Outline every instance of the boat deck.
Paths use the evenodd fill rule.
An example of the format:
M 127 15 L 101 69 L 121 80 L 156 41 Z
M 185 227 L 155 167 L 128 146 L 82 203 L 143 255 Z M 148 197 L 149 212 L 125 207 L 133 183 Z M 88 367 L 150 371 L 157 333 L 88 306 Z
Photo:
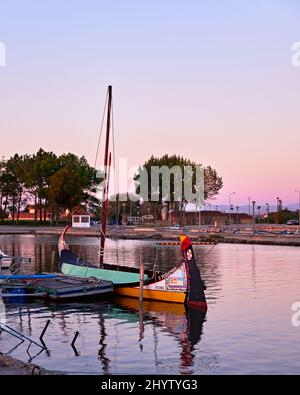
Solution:
M 2 290 L 1 297 L 37 297 L 49 299 L 68 299 L 103 294 L 107 294 L 113 292 L 113 284 L 108 281 L 104 281 L 91 278 L 80 278 L 58 274 L 52 277 L 16 279 L 12 278 L 7 280 L 1 284 Z

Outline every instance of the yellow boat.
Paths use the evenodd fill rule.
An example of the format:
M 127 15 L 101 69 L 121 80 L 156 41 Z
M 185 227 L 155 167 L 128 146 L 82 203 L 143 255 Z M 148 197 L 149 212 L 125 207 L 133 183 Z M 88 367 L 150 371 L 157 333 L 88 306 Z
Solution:
M 86 277 L 93 277 L 103 280 L 112 282 L 114 286 L 114 294 L 121 296 L 136 298 L 140 298 L 140 287 L 141 283 L 140 279 L 143 277 L 143 299 L 161 301 L 173 303 L 187 304 L 205 311 L 208 309 L 204 292 L 205 286 L 201 278 L 200 272 L 196 264 L 194 253 L 190 239 L 186 236 L 180 236 L 181 258 L 181 262 L 166 273 L 155 271 L 145 271 L 142 277 L 138 268 L 120 266 L 103 263 L 100 268 L 94 266 L 79 258 L 70 251 L 69 247 L 65 241 L 65 236 L 67 229 L 63 233 L 60 239 L 59 244 L 60 268 L 62 273 L 73 276 Z

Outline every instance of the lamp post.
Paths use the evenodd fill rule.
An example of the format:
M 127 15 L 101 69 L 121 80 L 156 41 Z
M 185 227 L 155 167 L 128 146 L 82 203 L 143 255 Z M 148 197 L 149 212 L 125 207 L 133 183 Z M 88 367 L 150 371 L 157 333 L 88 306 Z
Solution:
M 261 223 L 261 218 L 260 214 L 261 206 L 259 206 L 257 207 L 258 211 L 258 222 Z
M 300 221 L 300 190 L 295 190 L 296 193 L 298 193 L 298 229 L 299 231 Z
M 237 192 L 231 192 L 229 195 L 229 227 L 231 224 L 231 196 L 235 194 Z
M 255 206 L 256 202 L 254 201 L 252 201 L 252 212 L 253 218 L 252 222 L 253 228 L 253 236 L 255 233 Z
M 266 203 L 266 210 L 267 214 L 266 221 L 268 225 L 269 222 L 269 205 L 270 204 Z
M 126 224 L 126 222 L 125 218 L 126 214 L 125 210 L 126 204 L 125 203 L 121 204 L 123 205 L 123 217 L 122 224 Z
M 237 221 L 237 231 L 239 231 L 239 206 L 236 207 Z
M 198 217 L 198 226 L 200 230 L 201 224 L 201 202 L 202 204 L 201 197 L 201 190 L 199 187 L 199 199 L 198 203 L 196 202 L 199 208 Z
M 276 221 L 276 225 L 280 224 L 279 223 L 279 197 L 276 197 L 277 202 L 277 206 Z

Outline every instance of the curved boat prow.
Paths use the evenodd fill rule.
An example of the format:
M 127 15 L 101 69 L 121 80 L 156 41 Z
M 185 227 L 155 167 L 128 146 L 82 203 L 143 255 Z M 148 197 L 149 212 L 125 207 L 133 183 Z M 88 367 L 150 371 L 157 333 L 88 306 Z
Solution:
M 67 232 L 71 226 L 72 225 L 67 225 L 64 230 L 59 239 L 58 244 L 59 257 L 61 257 L 61 253 L 63 250 L 67 250 L 70 248 L 65 240 L 65 236 Z
M 206 288 L 201 278 L 201 275 L 196 263 L 195 257 L 191 241 L 186 235 L 182 235 L 184 236 L 180 236 L 181 246 L 182 255 L 185 263 L 185 267 L 187 275 L 187 283 L 186 304 L 191 307 L 199 309 L 203 311 L 207 311 L 207 304 L 205 295 L 204 291 Z

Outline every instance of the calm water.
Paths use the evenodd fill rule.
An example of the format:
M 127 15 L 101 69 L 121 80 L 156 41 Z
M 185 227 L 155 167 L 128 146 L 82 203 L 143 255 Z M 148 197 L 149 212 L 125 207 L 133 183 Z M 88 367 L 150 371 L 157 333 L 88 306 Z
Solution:
M 111 374 L 300 374 L 300 327 L 294 327 L 291 322 L 292 314 L 291 305 L 300 300 L 300 248 L 294 247 L 258 246 L 220 244 L 212 249 L 206 246 L 195 247 L 195 251 L 203 277 L 208 287 L 206 293 L 209 307 L 205 318 L 196 311 L 186 312 L 182 306 L 167 304 L 145 303 L 142 312 L 135 300 L 126 299 L 106 300 L 96 303 L 48 304 L 2 304 L 0 298 L 0 311 L 7 324 L 37 340 L 48 318 L 52 321 L 44 338 L 49 350 L 36 356 L 39 350 L 33 345 L 28 356 L 26 352 L 27 345 L 22 345 L 12 350 L 18 343 L 3 332 L 0 336 L 0 350 L 25 361 L 33 357 L 33 362 L 49 369 L 66 371 L 70 373 Z M 0 238 L 0 249 L 10 254 L 32 257 L 32 265 L 25 268 L 26 272 L 50 270 L 51 251 L 56 249 L 56 237 L 4 236 Z M 147 267 L 151 267 L 155 257 L 155 243 L 142 241 L 108 241 L 106 255 L 106 261 L 137 265 L 141 253 Z M 70 237 L 71 248 L 82 257 L 96 263 L 98 258 L 98 240 L 93 238 L 82 239 Z M 158 267 L 167 271 L 179 257 L 178 247 L 164 247 L 157 251 Z M 70 346 L 76 330 L 80 332 L 75 349 Z

